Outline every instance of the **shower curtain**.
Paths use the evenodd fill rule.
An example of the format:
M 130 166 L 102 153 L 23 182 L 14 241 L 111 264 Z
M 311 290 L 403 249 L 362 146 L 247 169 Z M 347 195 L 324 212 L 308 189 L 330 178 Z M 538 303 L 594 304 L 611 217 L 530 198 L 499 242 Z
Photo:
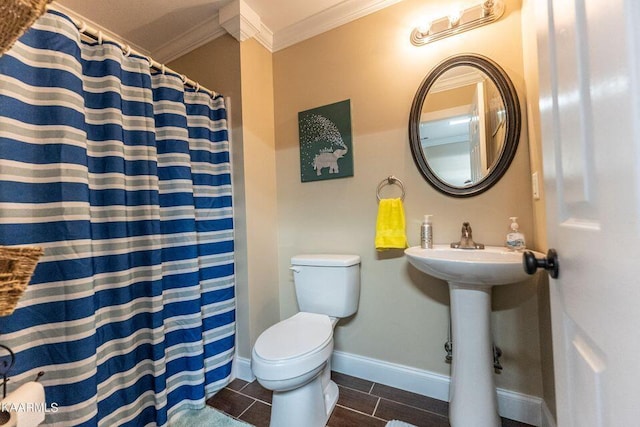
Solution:
M 180 409 L 204 407 L 205 398 L 226 385 L 230 377 L 235 337 L 234 255 L 231 182 L 226 114 L 223 97 L 185 89 L 180 76 L 150 72 L 148 59 L 125 55 L 117 44 L 81 42 L 79 31 L 65 15 L 49 11 L 0 60 L 0 245 L 33 245 L 45 247 L 45 253 L 14 314 L 0 319 L 0 342 L 14 350 L 17 362 L 10 373 L 9 392 L 43 371 L 47 405 L 47 423 L 62 426 L 166 425 L 169 417 Z

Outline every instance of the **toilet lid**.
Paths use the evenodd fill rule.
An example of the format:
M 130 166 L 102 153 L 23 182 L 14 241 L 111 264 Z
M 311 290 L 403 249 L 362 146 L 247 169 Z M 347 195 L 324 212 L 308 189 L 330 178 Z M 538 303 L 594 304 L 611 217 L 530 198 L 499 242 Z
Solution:
M 263 359 L 270 360 L 284 360 L 299 357 L 323 347 L 326 342 L 332 338 L 332 326 L 329 316 L 322 314 L 301 312 L 274 325 L 261 334 L 255 343 L 254 350 L 257 355 Z

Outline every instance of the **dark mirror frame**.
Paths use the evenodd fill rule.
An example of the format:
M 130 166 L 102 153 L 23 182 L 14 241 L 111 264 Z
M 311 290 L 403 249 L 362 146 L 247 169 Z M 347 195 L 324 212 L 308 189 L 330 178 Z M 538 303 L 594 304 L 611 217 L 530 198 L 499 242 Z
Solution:
M 504 70 L 492 60 L 483 56 L 474 54 L 466 54 L 447 58 L 430 71 L 421 84 L 414 98 L 411 108 L 409 120 L 409 140 L 412 154 L 417 167 L 423 176 L 436 190 L 453 197 L 467 197 L 474 196 L 486 191 L 498 182 L 508 169 L 515 155 L 519 142 L 521 127 L 521 113 L 519 101 L 514 85 Z M 459 66 L 468 66 L 473 67 L 485 73 L 495 84 L 501 96 L 506 111 L 506 125 L 505 140 L 498 159 L 492 166 L 487 175 L 480 181 L 472 185 L 463 187 L 453 186 L 442 180 L 436 174 L 429 166 L 421 145 L 420 134 L 420 121 L 423 104 L 430 89 L 439 77 L 448 70 Z

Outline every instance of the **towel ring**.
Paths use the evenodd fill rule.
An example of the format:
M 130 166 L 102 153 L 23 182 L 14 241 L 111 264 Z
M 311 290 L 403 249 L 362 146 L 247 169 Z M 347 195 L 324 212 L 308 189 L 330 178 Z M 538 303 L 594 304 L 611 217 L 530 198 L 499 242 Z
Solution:
M 400 197 L 402 201 L 404 201 L 405 195 L 405 189 L 404 185 L 401 180 L 392 175 L 387 178 L 381 181 L 378 185 L 376 193 L 377 197 L 377 200 L 380 201 L 381 199 L 380 192 L 383 187 L 387 185 L 394 185 L 394 184 L 399 186 L 402 192 L 401 197 Z

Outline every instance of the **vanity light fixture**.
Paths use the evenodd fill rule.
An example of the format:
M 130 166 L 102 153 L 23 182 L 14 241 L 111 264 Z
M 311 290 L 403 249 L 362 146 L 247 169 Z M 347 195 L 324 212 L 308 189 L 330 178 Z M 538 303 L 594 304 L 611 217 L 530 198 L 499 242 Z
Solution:
M 414 45 L 419 46 L 476 28 L 498 20 L 504 14 L 504 4 L 502 0 L 486 0 L 481 3 L 471 6 L 445 17 L 439 18 L 425 24 L 427 25 L 414 28 L 411 34 L 411 41 Z

